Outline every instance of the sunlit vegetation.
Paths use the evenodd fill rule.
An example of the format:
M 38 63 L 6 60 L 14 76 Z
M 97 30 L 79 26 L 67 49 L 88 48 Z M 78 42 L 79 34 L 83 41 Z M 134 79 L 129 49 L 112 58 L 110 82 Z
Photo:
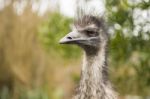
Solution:
M 78 47 L 74 46 L 60 46 L 59 41 L 62 36 L 63 38 L 63 36 L 71 31 L 71 25 L 72 19 L 66 18 L 68 17 L 63 16 L 57 12 L 50 14 L 48 19 L 43 22 L 39 29 L 39 37 L 41 41 L 45 47 L 47 51 L 51 53 L 52 52 L 56 51 L 58 55 L 63 57 L 66 58 L 78 58 L 79 56 L 80 51 Z
M 113 73 L 112 74 L 112 79 L 120 93 L 123 94 L 127 94 L 146 95 L 150 95 L 150 85 L 149 87 L 150 81 L 150 72 L 149 74 L 150 68 L 150 61 L 149 63 L 150 55 L 150 44 L 150 28 L 143 28 L 149 25 L 148 20 L 149 19 L 144 18 L 141 16 L 139 16 L 141 20 L 145 23 L 139 22 L 138 23 L 139 18 L 135 18 L 135 14 L 134 12 L 139 9 L 144 10 L 149 9 L 150 3 L 144 1 L 136 4 L 133 4 L 136 2 L 130 3 L 128 2 L 131 0 L 124 0 L 120 1 L 114 0 L 107 0 L 107 10 L 108 22 L 110 26 L 114 31 L 114 32 L 113 36 L 111 40 L 110 51 L 110 58 L 112 66 Z M 137 32 L 137 27 L 141 27 Z
M 70 24 L 74 20 L 60 14 L 58 11 L 54 12 L 46 12 L 46 14 L 40 17 L 37 12 L 32 12 L 30 2 L 26 7 L 23 13 L 19 16 L 13 9 L 13 3 L 18 0 L 12 0 L 7 6 L 0 10 L 0 74 L 0 99 L 69 99 L 72 95 L 74 87 L 78 83 L 79 79 L 80 71 L 80 67 L 81 50 L 76 46 L 62 46 L 58 43 L 60 38 L 62 37 L 70 31 Z M 136 4 L 132 4 L 127 1 L 129 0 L 107 0 L 106 5 L 106 17 L 107 24 L 109 28 L 109 32 L 111 35 L 109 49 L 110 47 L 109 53 L 110 77 L 116 89 L 120 94 L 123 97 L 127 95 L 134 95 L 146 97 L 146 96 L 150 96 L 150 28 L 145 28 L 144 26 L 149 24 L 148 20 L 143 24 L 134 24 L 136 19 L 133 12 L 137 9 L 145 10 L 150 9 L 150 2 L 144 1 Z M 140 27 L 138 31 L 136 31 L 137 27 Z

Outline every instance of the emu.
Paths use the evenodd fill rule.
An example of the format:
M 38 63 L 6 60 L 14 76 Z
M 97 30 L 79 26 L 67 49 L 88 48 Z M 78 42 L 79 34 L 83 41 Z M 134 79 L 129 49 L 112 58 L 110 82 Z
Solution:
M 102 17 L 98 15 L 90 13 L 85 15 L 83 11 L 79 11 L 83 14 L 78 15 L 78 18 L 75 19 L 74 24 L 72 31 L 72 32 L 69 33 L 64 37 L 60 40 L 60 44 L 73 44 L 77 45 L 83 49 L 84 53 L 83 66 L 82 66 L 80 82 L 78 87 L 77 87 L 75 95 L 73 98 L 74 99 L 117 99 L 117 95 L 112 86 L 109 80 L 108 75 L 107 55 L 108 46 L 109 36 L 106 28 L 105 23 Z

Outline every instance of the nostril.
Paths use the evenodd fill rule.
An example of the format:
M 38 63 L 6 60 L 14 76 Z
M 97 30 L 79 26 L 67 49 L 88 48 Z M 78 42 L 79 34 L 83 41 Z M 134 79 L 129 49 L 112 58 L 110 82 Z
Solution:
M 67 37 L 67 39 L 72 39 L 72 37 Z

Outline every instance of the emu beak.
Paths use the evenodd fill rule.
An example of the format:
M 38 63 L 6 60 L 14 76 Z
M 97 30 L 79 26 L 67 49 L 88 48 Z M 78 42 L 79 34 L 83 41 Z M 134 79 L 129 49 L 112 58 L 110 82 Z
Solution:
M 82 40 L 80 37 L 78 32 L 74 32 L 74 31 L 69 33 L 58 42 L 61 44 L 75 44 Z

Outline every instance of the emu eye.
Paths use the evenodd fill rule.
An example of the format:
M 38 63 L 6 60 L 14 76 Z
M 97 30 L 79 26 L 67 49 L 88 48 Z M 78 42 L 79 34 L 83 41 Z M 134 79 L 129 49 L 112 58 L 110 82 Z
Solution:
M 98 33 L 94 31 L 86 30 L 85 32 L 87 36 L 92 37 L 99 35 L 98 34 Z

